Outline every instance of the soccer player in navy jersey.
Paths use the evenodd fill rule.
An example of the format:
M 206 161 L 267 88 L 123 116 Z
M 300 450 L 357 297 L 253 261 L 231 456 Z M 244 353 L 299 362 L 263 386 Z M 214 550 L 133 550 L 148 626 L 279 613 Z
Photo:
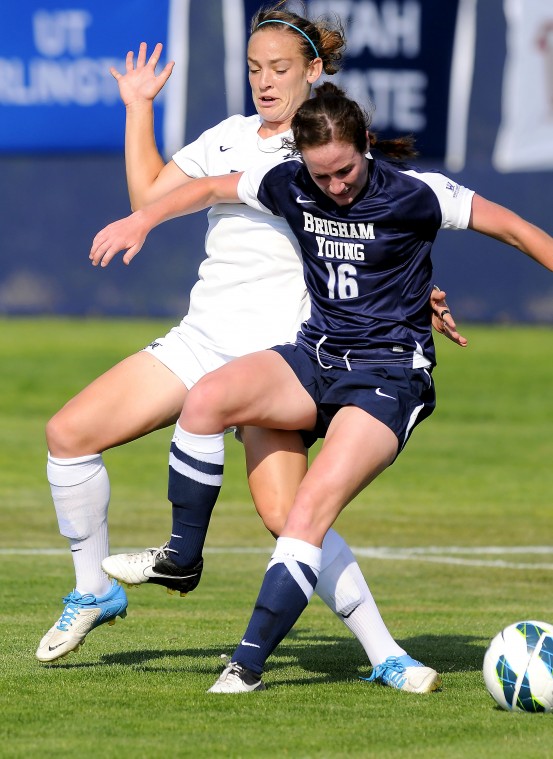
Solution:
M 317 89 L 318 97 L 304 103 L 292 121 L 293 145 L 302 157 L 237 176 L 203 179 L 172 193 L 134 215 L 108 226 L 95 237 L 90 255 L 93 263 L 106 263 L 123 248 L 128 262 L 140 249 L 149 230 L 162 221 L 219 202 L 241 201 L 285 218 L 299 239 L 313 311 L 298 333 L 296 341 L 239 359 L 202 378 L 188 396 L 178 423 L 192 435 L 206 436 L 233 424 L 254 424 L 262 427 L 304 430 L 325 439 L 321 450 L 303 480 L 271 559 L 246 633 L 212 692 L 247 692 L 263 688 L 261 675 L 266 659 L 291 628 L 307 604 L 318 578 L 322 539 L 345 505 L 396 459 L 416 425 L 434 411 L 435 399 L 431 373 L 435 361 L 427 299 L 432 286 L 431 248 L 439 229 L 472 229 L 514 246 L 548 269 L 553 271 L 553 238 L 513 212 L 486 199 L 437 172 L 423 171 L 378 154 L 379 143 L 371 147 L 366 114 L 328 82 Z M 191 478 L 193 500 L 202 509 L 199 481 Z M 409 143 L 397 144 L 400 153 L 409 154 Z

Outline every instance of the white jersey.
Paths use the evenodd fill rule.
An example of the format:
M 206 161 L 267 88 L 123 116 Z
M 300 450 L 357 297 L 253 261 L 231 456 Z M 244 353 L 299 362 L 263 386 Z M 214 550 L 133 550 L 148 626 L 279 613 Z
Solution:
M 298 242 L 284 220 L 242 204 L 215 204 L 208 213 L 208 229 L 205 242 L 206 258 L 199 267 L 199 279 L 191 291 L 189 310 L 178 329 L 204 346 L 229 356 L 239 356 L 283 342 L 293 341 L 301 323 L 309 314 L 309 300 L 306 293 Z M 282 147 L 282 138 L 290 135 L 286 132 L 264 140 L 257 135 L 262 122 L 258 115 L 247 117 L 235 115 L 203 133 L 196 141 L 184 147 L 173 156 L 175 163 L 189 176 L 195 178 L 241 172 L 253 167 L 281 161 L 290 151 Z

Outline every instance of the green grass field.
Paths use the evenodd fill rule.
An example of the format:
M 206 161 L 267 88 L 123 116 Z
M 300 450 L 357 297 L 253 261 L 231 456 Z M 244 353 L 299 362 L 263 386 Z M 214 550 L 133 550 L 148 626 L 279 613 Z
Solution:
M 168 324 L 157 322 L 0 319 L 3 351 L 0 373 L 1 630 L 0 669 L 0 757 L 150 757 L 158 754 L 180 757 L 473 757 L 553 757 L 553 715 L 502 713 L 487 694 L 480 672 L 486 644 L 504 625 L 525 618 L 553 621 L 553 540 L 550 502 L 553 485 L 551 329 L 465 327 L 470 346 L 462 351 L 438 337 L 438 410 L 417 431 L 397 463 L 346 509 L 336 526 L 352 545 L 391 631 L 410 653 L 443 672 L 443 691 L 425 697 L 405 694 L 359 680 L 370 672 L 363 650 L 349 632 L 316 597 L 268 664 L 266 693 L 218 697 L 204 693 L 221 670 L 220 653 L 231 654 L 247 622 L 272 545 L 250 503 L 240 445 L 229 438 L 225 482 L 208 537 L 205 575 L 199 588 L 184 600 L 152 586 L 129 590 L 128 619 L 92 632 L 82 650 L 51 666 L 41 666 L 33 657 L 39 639 L 61 612 L 61 597 L 73 588 L 72 562 L 59 535 L 45 477 L 44 424 L 63 402 L 104 369 L 167 330 Z M 165 498 L 169 429 L 104 455 L 112 479 L 111 549 L 161 544 L 169 533 L 170 508 Z

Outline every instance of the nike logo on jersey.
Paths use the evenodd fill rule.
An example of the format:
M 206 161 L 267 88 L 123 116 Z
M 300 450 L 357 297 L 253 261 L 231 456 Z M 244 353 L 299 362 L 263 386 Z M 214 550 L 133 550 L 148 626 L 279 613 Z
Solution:
M 260 646 L 252 643 L 247 642 L 245 639 L 242 639 L 240 645 L 251 647 L 260 648 Z
M 393 400 L 397 400 L 396 399 L 395 397 L 384 393 L 381 388 L 376 388 L 375 392 L 377 396 L 389 398 Z
M 232 149 L 233 146 L 225 147 L 222 145 L 220 145 L 220 152 L 225 152 L 231 149 Z
M 302 198 L 301 195 L 298 195 L 296 199 L 296 202 L 299 204 L 307 204 L 316 202 L 314 200 L 306 199 Z

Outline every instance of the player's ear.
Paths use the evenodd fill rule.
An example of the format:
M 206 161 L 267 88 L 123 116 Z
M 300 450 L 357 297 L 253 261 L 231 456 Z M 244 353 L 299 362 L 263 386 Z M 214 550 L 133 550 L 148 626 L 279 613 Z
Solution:
M 318 80 L 322 73 L 323 69 L 323 63 L 321 58 L 317 57 L 311 61 L 308 67 L 307 72 L 307 83 L 312 84 Z

